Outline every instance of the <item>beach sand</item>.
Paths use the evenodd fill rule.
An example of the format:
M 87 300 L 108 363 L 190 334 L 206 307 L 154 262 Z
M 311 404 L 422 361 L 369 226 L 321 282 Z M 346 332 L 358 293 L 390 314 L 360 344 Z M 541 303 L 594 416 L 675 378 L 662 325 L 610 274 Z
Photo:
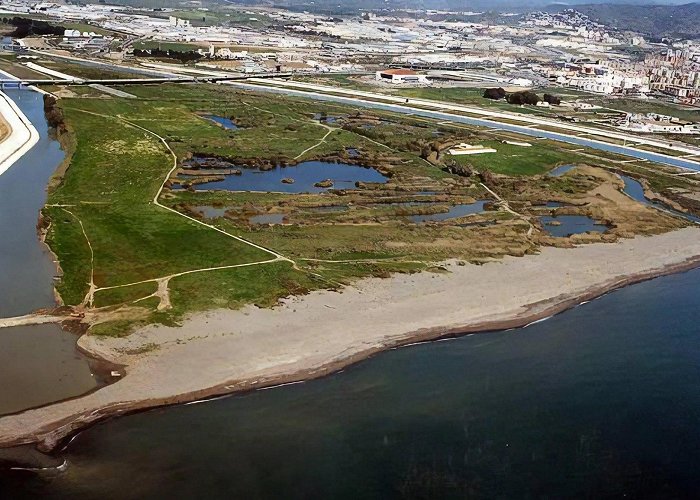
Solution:
M 387 348 L 442 336 L 522 326 L 624 285 L 700 265 L 700 228 L 688 228 L 656 236 L 628 239 L 615 243 L 596 243 L 568 249 L 546 247 L 537 255 L 507 258 L 482 265 L 447 263 L 448 273 L 423 273 L 362 280 L 340 292 L 321 291 L 288 299 L 275 309 L 259 309 L 251 305 L 240 310 L 215 310 L 190 317 L 181 327 L 149 326 L 123 339 L 82 336 L 78 346 L 93 355 L 127 366 L 124 379 L 85 396 L 0 418 L 0 447 L 39 441 L 43 449 L 51 449 L 59 440 L 86 425 L 110 415 L 320 376 Z

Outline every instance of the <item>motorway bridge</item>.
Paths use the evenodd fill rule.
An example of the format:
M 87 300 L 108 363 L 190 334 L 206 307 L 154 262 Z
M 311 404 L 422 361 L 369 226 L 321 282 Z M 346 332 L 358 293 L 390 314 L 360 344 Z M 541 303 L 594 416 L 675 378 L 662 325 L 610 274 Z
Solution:
M 179 76 L 152 78 L 97 79 L 67 78 L 62 79 L 58 78 L 36 79 L 0 79 L 0 88 L 13 88 L 31 86 L 56 85 L 89 85 L 93 84 L 108 85 L 137 85 L 171 83 L 214 83 L 227 81 L 246 80 L 252 78 L 278 78 L 291 77 L 293 73 L 285 73 L 276 72 L 272 73 L 254 74 L 219 75 Z

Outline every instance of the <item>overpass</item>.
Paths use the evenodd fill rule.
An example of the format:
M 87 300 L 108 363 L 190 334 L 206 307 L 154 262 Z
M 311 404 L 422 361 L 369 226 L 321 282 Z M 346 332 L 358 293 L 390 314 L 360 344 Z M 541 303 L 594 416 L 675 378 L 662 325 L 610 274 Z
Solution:
M 113 79 L 84 79 L 75 77 L 68 79 L 53 78 L 41 79 L 0 79 L 0 88 L 13 88 L 31 86 L 35 86 L 58 85 L 63 86 L 99 84 L 104 85 L 138 85 L 172 83 L 215 83 L 228 81 L 245 80 L 253 78 L 286 78 L 294 75 L 291 73 L 284 73 L 272 72 L 272 73 L 220 75 L 178 76 L 155 78 L 135 78 Z

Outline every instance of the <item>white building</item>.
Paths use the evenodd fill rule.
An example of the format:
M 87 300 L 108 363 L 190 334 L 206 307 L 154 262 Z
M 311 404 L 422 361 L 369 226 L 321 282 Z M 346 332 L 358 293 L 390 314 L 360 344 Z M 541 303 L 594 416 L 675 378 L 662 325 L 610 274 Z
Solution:
M 430 83 L 426 75 L 419 74 L 414 71 L 406 69 L 387 69 L 387 70 L 376 71 L 376 80 L 389 82 L 395 84 L 403 84 L 407 83 L 416 84 L 428 84 Z

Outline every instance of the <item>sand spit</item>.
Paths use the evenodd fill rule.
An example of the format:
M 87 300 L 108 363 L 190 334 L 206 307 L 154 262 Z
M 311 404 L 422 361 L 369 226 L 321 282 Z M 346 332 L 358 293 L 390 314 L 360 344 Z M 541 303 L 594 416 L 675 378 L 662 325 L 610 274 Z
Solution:
M 0 447 L 38 442 L 42 449 L 50 449 L 70 433 L 105 417 L 162 405 L 185 402 L 228 393 L 321 376 L 377 352 L 403 344 L 457 334 L 521 326 L 630 283 L 700 265 L 700 229 L 688 228 L 661 235 L 624 240 L 615 244 L 597 243 L 570 249 L 544 248 L 541 254 L 503 260 L 479 266 L 447 263 L 450 273 L 399 275 L 386 279 L 365 279 L 341 292 L 317 292 L 288 300 L 273 310 L 248 307 L 238 311 L 216 310 L 193 316 L 180 328 L 151 326 L 122 339 L 105 339 L 82 336 L 79 347 L 97 356 L 127 367 L 124 379 L 85 396 L 0 418 Z

